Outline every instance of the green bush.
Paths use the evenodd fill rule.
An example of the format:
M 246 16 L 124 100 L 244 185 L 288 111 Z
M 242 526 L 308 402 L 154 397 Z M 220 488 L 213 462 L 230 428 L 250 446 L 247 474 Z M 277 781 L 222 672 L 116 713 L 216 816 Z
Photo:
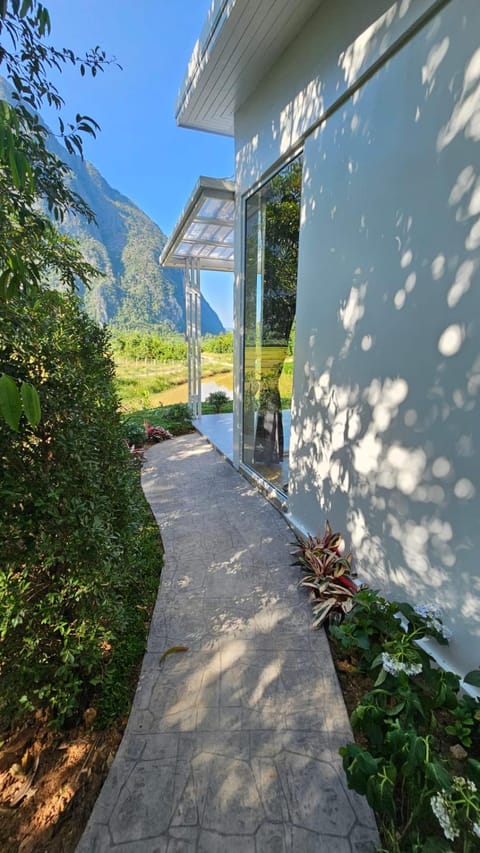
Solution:
M 223 353 L 233 353 L 233 332 L 227 332 L 216 336 L 206 335 L 202 341 L 202 351 L 206 352 Z
M 206 400 L 207 405 L 211 406 L 215 413 L 220 413 L 224 408 L 230 401 L 226 393 L 222 391 L 216 391 L 209 394 Z
M 128 418 L 122 425 L 122 433 L 129 446 L 138 448 L 144 445 L 146 436 L 144 427 Z
M 156 423 L 166 429 L 174 435 L 180 435 L 189 432 L 193 430 L 192 417 L 192 413 L 188 404 L 182 403 L 178 403 L 165 407 L 159 407 Z
M 75 720 L 86 705 L 96 701 L 108 714 L 114 705 L 107 696 L 113 680 L 125 692 L 124 662 L 139 652 L 139 638 L 145 635 L 145 613 L 136 608 L 154 597 L 160 569 L 160 550 L 154 562 L 144 554 L 145 507 L 137 476 L 121 434 L 118 403 L 113 386 L 113 363 L 107 354 L 108 336 L 81 312 L 76 299 L 48 291 L 39 293 L 34 303 L 5 303 L 0 310 L 0 370 L 9 373 L 17 382 L 30 381 L 39 391 L 42 417 L 35 430 L 22 419 L 18 433 L 0 421 L 0 458 L 3 473 L 0 488 L 0 523 L 3 536 L 0 560 L 0 676 L 1 680 L 0 715 L 8 721 L 36 708 L 47 708 L 56 723 Z

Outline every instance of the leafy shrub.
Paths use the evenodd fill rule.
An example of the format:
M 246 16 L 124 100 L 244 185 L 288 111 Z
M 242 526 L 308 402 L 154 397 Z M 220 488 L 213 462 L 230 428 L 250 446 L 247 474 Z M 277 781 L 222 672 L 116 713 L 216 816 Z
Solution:
M 0 368 L 20 382 L 29 381 L 39 390 L 42 418 L 35 429 L 22 420 L 18 434 L 0 421 L 0 457 L 3 474 L 0 487 L 0 524 L 3 534 L 0 562 L 0 674 L 1 680 L 0 713 L 6 721 L 37 708 L 48 708 L 52 719 L 59 723 L 76 719 L 87 703 L 106 701 L 112 671 L 120 672 L 118 661 L 131 655 L 133 607 L 137 624 L 133 645 L 144 632 L 145 617 L 136 608 L 148 586 L 158 583 L 160 552 L 155 566 L 145 566 L 141 532 L 145 524 L 145 508 L 137 476 L 122 438 L 113 381 L 113 365 L 107 354 L 108 336 L 81 312 L 76 299 L 48 291 L 39 293 L 31 304 L 10 302 L 0 306 Z
M 158 412 L 157 423 L 169 431 L 173 435 L 178 435 L 193 431 L 192 414 L 189 405 L 181 402 L 167 407 L 159 407 Z
M 448 632 L 444 629 L 439 611 L 427 605 L 412 607 L 409 603 L 389 602 L 371 590 L 364 589 L 354 596 L 350 610 L 341 624 L 330 628 L 330 633 L 355 663 L 349 665 L 351 671 L 358 669 L 371 675 L 371 688 L 360 700 L 351 717 L 352 726 L 359 738 L 359 743 L 350 743 L 340 749 L 349 786 L 366 797 L 378 817 L 386 850 L 395 853 L 478 850 L 480 834 L 480 762 L 463 750 L 459 758 L 457 738 L 469 749 L 474 743 L 477 753 L 480 747 L 480 702 L 460 694 L 460 681 L 457 676 L 436 666 L 419 642 L 430 637 L 443 644 L 448 643 Z M 437 735 L 444 731 L 452 737 L 454 753 L 446 751 Z M 469 673 L 465 680 L 478 685 L 480 673 Z
M 206 400 L 206 403 L 213 408 L 215 413 L 220 413 L 225 406 L 230 402 L 228 397 L 226 393 L 222 391 L 214 391 L 209 394 Z
M 223 353 L 233 353 L 233 332 L 227 332 L 216 336 L 206 335 L 202 340 L 202 351 L 206 352 Z
M 163 427 L 151 425 L 147 420 L 144 423 L 146 437 L 148 441 L 158 442 L 162 442 L 169 439 L 173 437 L 171 433 Z
M 145 429 L 137 423 L 132 421 L 129 419 L 122 424 L 122 433 L 130 447 L 142 447 L 145 442 Z

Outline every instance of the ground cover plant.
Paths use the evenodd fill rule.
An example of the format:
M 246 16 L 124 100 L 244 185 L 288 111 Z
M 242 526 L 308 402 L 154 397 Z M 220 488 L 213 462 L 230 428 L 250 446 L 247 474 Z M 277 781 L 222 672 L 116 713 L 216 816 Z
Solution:
M 181 435 L 193 431 L 192 416 L 188 404 L 179 403 L 168 406 L 159 406 L 152 409 L 140 409 L 127 415 L 123 414 L 121 418 L 122 422 L 122 433 L 129 446 L 139 448 L 146 444 L 177 435 Z M 162 431 L 155 434 L 152 430 L 164 430 L 167 435 L 162 435 Z
M 386 600 L 376 591 L 363 587 L 346 598 L 337 580 L 348 578 L 351 554 L 342 564 L 339 534 L 333 534 L 328 524 L 324 536 L 300 538 L 296 554 L 308 580 L 301 581 L 312 593 L 316 625 L 327 624 L 334 659 L 343 688 L 347 693 L 352 725 L 356 740 L 340 749 L 349 786 L 365 796 L 376 813 L 385 853 L 435 853 L 439 851 L 456 853 L 480 850 L 480 701 L 461 690 L 460 677 L 437 666 L 424 647 L 425 640 L 445 646 L 450 638 L 439 611 L 428 605 L 413 607 L 409 603 Z M 465 683 L 480 688 L 480 669 L 465 676 Z

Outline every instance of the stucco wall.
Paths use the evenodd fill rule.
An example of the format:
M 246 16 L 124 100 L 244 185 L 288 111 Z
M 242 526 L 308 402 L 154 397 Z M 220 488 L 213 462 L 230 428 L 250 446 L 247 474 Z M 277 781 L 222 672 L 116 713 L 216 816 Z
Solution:
M 240 193 L 244 193 L 269 170 L 300 143 L 304 135 L 386 52 L 399 39 L 430 9 L 438 5 L 438 0 L 369 0 L 363 3 L 356 0 L 323 0 L 319 5 L 319 10 L 310 20 L 302 32 L 258 86 L 246 103 L 239 108 L 235 115 L 236 180 Z
M 292 519 L 306 530 L 320 530 L 326 517 L 350 539 L 361 576 L 390 594 L 417 602 L 438 602 L 454 635 L 449 654 L 457 667 L 464 670 L 480 665 L 480 528 L 478 508 L 480 489 L 479 427 L 480 357 L 480 52 L 478 45 L 480 10 L 477 0 L 451 0 L 306 140 L 299 273 L 289 502 Z M 308 28 L 294 50 L 302 60 L 286 95 L 277 68 L 238 117 L 238 175 L 243 191 L 258 178 L 294 143 L 297 130 L 287 138 L 277 131 L 287 127 L 283 102 L 293 104 L 294 89 L 338 93 L 340 72 L 346 85 L 345 68 L 337 60 L 355 28 L 347 17 L 341 52 L 338 39 L 333 46 L 328 34 L 341 31 L 325 13 L 330 4 L 325 3 L 314 20 L 317 35 L 330 43 L 330 67 L 311 80 L 313 28 Z M 368 64 L 369 44 L 378 50 L 421 4 L 397 2 L 388 22 L 372 30 L 373 41 L 356 34 L 364 48 L 349 53 L 359 69 Z M 313 117 L 307 97 L 296 114 L 296 127 L 305 129 L 302 108 Z M 368 10 L 385 11 L 387 4 L 368 3 Z M 239 286 L 236 311 L 241 310 Z
M 480 665 L 480 530 L 478 506 L 480 491 L 479 420 L 480 364 L 480 176 L 480 52 L 478 45 L 480 10 L 475 0 L 457 0 L 445 8 L 306 143 L 298 296 L 297 337 L 290 502 L 292 516 L 309 528 L 319 527 L 326 514 L 335 526 L 347 531 L 362 575 L 394 596 L 439 603 L 454 637 L 449 654 L 468 668 Z

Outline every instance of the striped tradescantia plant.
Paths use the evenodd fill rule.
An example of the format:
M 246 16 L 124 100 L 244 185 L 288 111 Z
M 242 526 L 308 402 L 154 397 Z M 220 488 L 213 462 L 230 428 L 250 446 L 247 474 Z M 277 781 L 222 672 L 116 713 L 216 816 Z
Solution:
M 353 604 L 352 599 L 358 588 L 351 576 L 352 572 L 351 568 L 352 554 L 342 555 L 344 544 L 341 534 L 333 532 L 327 519 L 323 536 L 308 536 L 305 540 L 296 535 L 298 549 L 292 554 L 297 558 L 294 565 L 299 565 L 305 574 L 298 585 L 309 590 L 313 598 L 314 628 L 320 628 L 327 618 L 339 621 L 352 609 Z

